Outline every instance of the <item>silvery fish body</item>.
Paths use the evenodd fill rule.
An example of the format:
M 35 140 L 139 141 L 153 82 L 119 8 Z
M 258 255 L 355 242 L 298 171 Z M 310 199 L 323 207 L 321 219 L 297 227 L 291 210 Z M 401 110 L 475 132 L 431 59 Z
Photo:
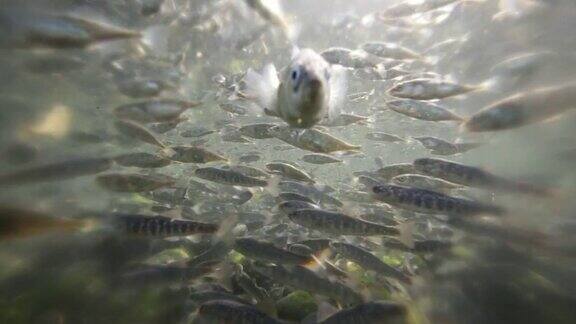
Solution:
M 248 71 L 245 80 L 248 87 L 248 93 L 250 97 L 254 98 L 267 114 L 277 116 L 281 118 L 293 128 L 310 128 L 324 119 L 332 118 L 338 115 L 337 110 L 343 97 L 345 77 L 343 72 L 339 69 L 330 65 L 322 56 L 310 49 L 301 49 L 294 54 L 290 63 L 280 74 L 280 80 L 273 65 L 266 66 L 261 74 L 257 73 L 252 70 Z

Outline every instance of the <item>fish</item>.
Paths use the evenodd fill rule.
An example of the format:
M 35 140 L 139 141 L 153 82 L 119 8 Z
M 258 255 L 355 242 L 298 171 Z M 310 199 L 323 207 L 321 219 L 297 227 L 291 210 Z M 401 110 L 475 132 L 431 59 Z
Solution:
M 315 181 L 309 174 L 304 171 L 297 168 L 292 165 L 286 163 L 278 162 L 275 162 L 266 164 L 266 168 L 270 171 L 269 172 L 282 175 L 284 177 L 299 181 L 310 183 L 315 183 Z
M 245 3 L 257 13 L 260 17 L 274 26 L 282 30 L 285 36 L 288 40 L 292 40 L 295 36 L 295 30 L 289 24 L 285 17 L 279 2 L 275 1 L 257 0 L 245 0 Z
M 339 254 L 343 257 L 352 261 L 364 268 L 368 270 L 372 270 L 387 277 L 393 278 L 407 284 L 411 284 L 411 279 L 403 273 L 392 267 L 386 264 L 366 249 L 351 244 L 339 242 L 330 242 L 330 249 Z
M 186 138 L 199 138 L 212 134 L 216 132 L 217 131 L 209 129 L 199 126 L 201 127 L 197 127 L 185 130 L 181 132 L 180 131 L 180 136 Z
M 212 167 L 208 167 L 204 168 L 199 168 L 194 171 L 195 176 L 202 179 L 221 184 L 228 185 L 244 187 L 265 187 L 269 186 L 271 182 L 269 181 L 257 178 L 251 177 L 235 171 Z
M 56 217 L 32 210 L 29 210 L 17 207 L 2 205 L 0 208 L 0 241 L 5 240 L 23 239 L 46 234 L 65 233 L 78 232 L 89 228 L 91 223 L 88 219 L 80 218 L 72 218 Z
M 307 163 L 314 164 L 320 164 L 318 165 L 336 163 L 341 163 L 344 161 L 342 160 L 329 155 L 323 154 L 307 154 L 303 156 L 302 156 L 301 160 Z
M 288 213 L 288 218 L 293 222 L 304 227 L 326 233 L 336 235 L 367 236 L 385 235 L 386 236 L 396 236 L 401 235 L 400 229 L 366 221 L 349 216 L 341 213 L 328 211 L 317 209 L 300 209 Z
M 20 185 L 45 182 L 60 181 L 84 176 L 97 174 L 105 171 L 111 168 L 114 161 L 110 158 L 82 158 L 80 159 L 74 159 L 35 166 L 0 174 L 0 186 L 7 186 Z
M 453 197 L 433 191 L 423 189 L 382 184 L 372 188 L 372 192 L 377 200 L 388 204 L 392 206 L 416 212 L 428 214 L 440 214 L 455 217 L 466 217 L 482 215 L 490 215 L 501 216 L 505 214 L 506 210 L 501 207 Z
M 137 285 L 142 286 L 152 286 L 161 287 L 165 285 L 181 285 L 213 272 L 213 265 L 209 264 L 203 264 L 196 267 L 187 267 L 175 262 L 168 264 L 163 264 L 151 265 L 129 271 L 121 276 L 121 284 L 131 286 Z
M 238 172 L 250 177 L 267 179 L 271 178 L 270 174 L 266 172 L 267 171 L 255 167 L 243 165 L 232 165 L 230 166 L 225 166 L 221 167 L 224 169 L 228 169 L 232 171 Z
M 421 55 L 412 50 L 397 44 L 392 43 L 378 42 L 368 42 L 361 45 L 360 48 L 370 54 L 375 55 L 379 57 L 402 60 L 411 59 L 419 59 L 423 57 Z
M 81 56 L 77 55 L 67 55 L 59 54 L 57 55 L 51 54 L 43 55 L 26 61 L 24 67 L 27 70 L 33 73 L 40 74 L 70 73 L 76 71 L 83 69 L 87 64 L 86 60 Z
M 279 203 L 286 201 L 296 200 L 297 201 L 302 201 L 307 202 L 311 204 L 315 204 L 316 202 L 307 196 L 302 195 L 297 193 L 287 192 L 282 192 L 278 195 L 277 199 L 279 200 Z
M 260 154 L 258 153 L 250 153 L 242 155 L 238 158 L 238 162 L 245 163 L 250 163 L 259 161 L 261 158 Z
M 128 167 L 151 168 L 161 168 L 169 165 L 173 162 L 171 160 L 159 155 L 141 152 L 137 153 L 128 153 L 117 156 L 113 158 L 114 162 L 122 166 Z
M 355 180 L 365 188 L 363 189 L 371 190 L 372 187 L 382 184 L 384 182 L 378 179 L 371 177 L 363 175 L 359 175 Z
M 165 91 L 165 86 L 163 83 L 156 80 L 140 79 L 132 79 L 130 80 L 121 80 L 117 82 L 118 91 L 128 97 L 133 98 L 144 98 L 155 97 L 161 94 L 164 89 Z
M 299 200 L 287 200 L 278 204 L 277 208 L 281 212 L 288 216 L 288 215 L 294 211 L 302 210 L 307 209 L 320 209 L 320 207 L 314 203 L 311 203 L 307 201 Z
M 356 69 L 373 68 L 377 67 L 385 62 L 382 58 L 378 57 L 363 50 L 352 50 L 340 47 L 331 47 L 321 52 L 320 54 L 329 64 L 338 65 L 348 68 Z
M 259 123 L 253 124 L 245 125 L 239 128 L 240 134 L 249 138 L 258 139 L 265 139 L 274 138 L 274 136 L 270 133 L 270 129 L 278 125 L 277 124 L 271 123 Z
M 369 117 L 351 114 L 342 113 L 331 119 L 323 121 L 319 123 L 320 126 L 335 127 L 341 127 L 350 125 L 355 124 L 362 124 L 369 120 Z
M 228 292 L 216 291 L 197 291 L 195 292 L 191 292 L 189 296 L 190 300 L 197 304 L 203 304 L 203 303 L 215 300 L 227 300 L 243 304 L 250 305 L 251 303 L 233 294 Z
M 303 256 L 278 247 L 271 243 L 250 238 L 239 238 L 235 240 L 234 250 L 252 259 L 279 264 L 284 264 L 293 265 L 302 264 L 302 265 L 310 263 L 315 261 L 309 256 Z
M 439 121 L 453 121 L 462 122 L 464 118 L 437 104 L 428 102 L 410 99 L 405 99 L 401 100 L 392 100 L 386 102 L 386 107 L 398 113 L 421 120 L 438 122 Z
M 484 143 L 451 143 L 441 139 L 433 137 L 427 136 L 429 137 L 415 137 L 414 139 L 420 142 L 426 149 L 430 150 L 432 154 L 448 156 L 451 155 L 461 154 L 484 145 Z
M 418 13 L 422 13 L 443 7 L 462 0 L 426 0 L 428 1 L 415 3 L 408 1 L 401 2 L 389 7 L 378 15 L 382 20 L 383 18 L 390 19 L 395 19 L 399 17 L 404 17 L 413 15 Z
M 419 100 L 424 100 L 441 99 L 460 95 L 481 89 L 483 87 L 477 86 L 462 85 L 447 81 L 428 79 L 415 79 L 402 82 L 397 84 L 388 90 L 388 94 L 394 97 Z
M 393 143 L 398 142 L 402 142 L 406 141 L 402 138 L 395 135 L 381 132 L 371 132 L 366 134 L 365 138 L 369 140 L 381 142 L 391 142 Z
M 355 304 L 362 301 L 362 297 L 352 289 L 336 281 L 329 280 L 302 266 L 297 265 L 290 268 L 286 268 L 282 266 L 269 264 L 254 264 L 254 269 L 259 273 L 277 282 L 290 286 L 333 298 L 345 304 Z
M 165 148 L 165 145 L 157 139 L 155 135 L 142 126 L 134 122 L 121 120 L 117 120 L 114 124 L 117 130 L 123 135 L 129 138 L 138 140 L 161 148 Z
M 203 148 L 194 146 L 174 146 L 169 148 L 173 154 L 168 153 L 169 157 L 171 160 L 183 163 L 190 163 L 203 164 L 213 162 L 228 161 L 227 158 Z
M 188 220 L 174 219 L 167 217 L 158 215 L 154 216 L 131 214 L 117 214 L 112 217 L 116 227 L 121 233 L 138 236 L 153 237 L 164 237 L 187 236 L 197 234 L 214 234 L 219 230 L 219 226 L 216 224 L 196 222 Z
M 540 123 L 560 115 L 576 107 L 574 104 L 576 97 L 576 83 L 570 83 L 557 86 L 545 87 L 538 88 L 523 92 L 518 93 L 489 105 L 471 116 L 462 124 L 462 129 L 471 132 L 489 132 L 513 129 L 536 123 Z
M 114 192 L 144 192 L 166 187 L 171 187 L 175 185 L 176 180 L 170 177 L 163 175 L 145 175 L 133 173 L 110 173 L 96 176 L 95 181 L 101 188 Z
M 279 80 L 275 67 L 271 65 L 267 65 L 261 74 L 249 69 L 246 75 L 245 82 L 249 88 L 247 92 L 249 96 L 253 97 L 266 114 L 279 117 L 291 127 L 305 129 L 310 128 L 324 119 L 329 119 L 337 115 L 337 111 L 344 97 L 345 73 L 336 67 L 332 67 L 322 56 L 310 49 L 303 49 L 297 51 L 293 56 L 289 65 L 282 73 Z
M 262 312 L 253 306 L 229 300 L 213 300 L 204 303 L 199 306 L 196 317 L 192 322 L 195 324 L 210 324 L 214 323 L 227 324 L 280 324 L 281 322 Z
M 544 197 L 554 197 L 560 194 L 557 190 L 524 182 L 507 179 L 484 170 L 478 167 L 470 166 L 442 159 L 424 158 L 414 160 L 414 168 L 418 173 L 442 179 L 457 184 L 470 187 L 482 188 L 487 189 L 505 192 L 520 193 Z
M 411 173 L 415 173 L 414 166 L 410 163 L 399 163 L 397 164 L 387 165 L 376 170 L 375 173 L 378 177 L 386 180 L 390 180 L 394 177 L 399 175 Z
M 314 129 L 308 129 L 301 131 L 286 127 L 277 126 L 270 130 L 275 137 L 289 144 L 299 148 L 305 150 L 317 153 L 329 153 L 341 151 L 358 151 L 361 147 L 343 141 L 327 133 Z
M 423 175 L 417 174 L 403 174 L 392 178 L 392 183 L 397 185 L 409 187 L 413 187 L 430 190 L 434 191 L 447 192 L 454 190 L 463 188 L 462 186 L 457 184 L 446 181 L 441 179 Z
M 405 245 L 400 242 L 396 240 L 389 240 L 383 243 L 384 247 L 406 252 L 417 253 L 434 253 L 439 251 L 448 250 L 454 246 L 454 243 L 449 241 L 431 240 L 414 240 L 414 246 L 411 248 L 406 247 Z
M 407 322 L 408 312 L 405 306 L 400 304 L 388 301 L 370 301 L 340 311 L 319 322 L 319 324 L 341 324 L 352 323 L 373 324 L 396 323 L 403 323 Z
M 151 123 L 147 124 L 147 128 L 151 130 L 153 132 L 157 134 L 163 134 L 168 132 L 174 129 L 181 123 L 188 120 L 188 118 L 184 116 L 181 116 L 171 121 L 165 122 L 159 122 Z
M 127 120 L 139 123 L 170 122 L 178 119 L 182 113 L 188 109 L 201 105 L 201 102 L 188 101 L 169 99 L 154 99 L 154 100 L 138 102 L 124 105 L 114 108 L 113 115 L 122 120 Z
M 331 240 L 323 238 L 319 239 L 310 239 L 299 241 L 294 242 L 289 245 L 288 248 L 289 250 L 291 245 L 302 245 L 308 247 L 314 254 L 328 249 L 330 246 Z
M 138 31 L 126 29 L 68 14 L 59 14 L 43 12 L 35 10 L 9 9 L 0 10 L 0 31 L 3 36 L 0 39 L 0 47 L 9 48 L 31 49 L 38 48 L 71 49 L 75 48 L 82 49 L 96 43 L 115 40 L 140 38 L 142 34 Z

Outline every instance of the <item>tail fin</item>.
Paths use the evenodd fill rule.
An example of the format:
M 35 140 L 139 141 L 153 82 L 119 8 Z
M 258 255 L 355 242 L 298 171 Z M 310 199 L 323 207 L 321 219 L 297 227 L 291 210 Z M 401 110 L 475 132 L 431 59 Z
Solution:
M 280 81 L 279 81 L 276 68 L 271 64 L 265 66 L 261 75 L 250 68 L 247 72 L 244 81 L 247 87 L 246 95 L 254 100 L 262 108 L 264 113 L 267 110 L 273 112 L 276 110 L 277 93 Z

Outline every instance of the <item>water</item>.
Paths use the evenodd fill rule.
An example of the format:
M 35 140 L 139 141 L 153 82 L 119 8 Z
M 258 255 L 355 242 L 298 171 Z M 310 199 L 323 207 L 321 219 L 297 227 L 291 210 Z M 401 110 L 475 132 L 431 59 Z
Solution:
M 421 73 L 434 73 L 433 78 L 474 87 L 474 91 L 433 101 L 466 120 L 483 108 L 516 94 L 527 95 L 542 87 L 568 86 L 574 81 L 576 5 L 571 1 L 456 1 L 426 12 L 425 7 L 438 1 L 427 0 L 404 17 L 384 13 L 401 1 L 282 1 L 282 9 L 271 16 L 238 0 L 95 1 L 81 0 L 4 1 L 0 4 L 0 68 L 4 81 L 0 85 L 0 204 L 4 220 L 0 248 L 0 323 L 149 323 L 216 322 L 209 307 L 188 297 L 189 293 L 218 290 L 207 283 L 222 285 L 230 296 L 242 299 L 272 318 L 313 324 L 318 306 L 335 310 L 352 306 L 329 294 L 262 275 L 251 262 L 260 255 L 242 255 L 231 247 L 235 237 L 250 237 L 284 248 L 303 239 L 325 238 L 361 246 L 412 279 L 409 285 L 376 274 L 325 248 L 316 256 L 340 268 L 348 277 L 343 279 L 321 266 L 307 264 L 319 276 L 350 287 L 366 302 L 380 300 L 403 304 L 408 314 L 398 321 L 417 323 L 573 323 L 576 318 L 573 243 L 576 130 L 571 94 L 564 94 L 566 111 L 525 126 L 499 131 L 469 132 L 456 121 L 433 122 L 412 118 L 386 108 L 386 101 L 397 100 L 386 91 Z M 280 70 L 289 64 L 295 46 L 320 52 L 339 46 L 376 62 L 371 68 L 348 68 L 343 113 L 367 116 L 368 120 L 344 126 L 314 126 L 345 142 L 362 147 L 359 151 L 330 153 L 344 162 L 320 165 L 305 163 L 301 157 L 311 153 L 274 138 L 254 139 L 240 135 L 239 127 L 256 123 L 286 124 L 281 118 L 265 115 L 247 95 L 243 77 L 248 69 L 259 71 L 272 62 Z M 410 163 L 422 157 L 440 158 L 481 168 L 506 179 L 548 189 L 549 197 L 487 188 L 470 188 L 448 194 L 506 208 L 505 216 L 478 215 L 472 222 L 495 227 L 460 227 L 446 218 L 412 212 L 374 200 L 355 179 L 354 173 L 398 163 Z M 333 235 L 299 226 L 277 210 L 280 175 L 258 178 L 268 184 L 250 188 L 214 183 L 196 176 L 196 168 L 244 165 L 266 170 L 266 164 L 279 161 L 293 164 L 313 177 L 316 186 L 294 191 L 319 202 L 320 208 L 358 217 L 376 212 L 399 222 L 414 221 L 415 239 L 448 242 L 450 248 L 427 253 L 393 249 L 380 237 Z M 146 134 L 124 135 L 116 128 L 117 107 L 161 98 L 203 103 L 160 125 L 142 122 Z M 158 239 L 158 231 L 144 229 L 144 237 L 133 237 L 114 224 L 118 213 L 167 216 L 221 225 L 219 232 Z M 50 180 L 44 170 L 27 183 L 1 183 L 4 175 L 64 161 L 109 157 L 138 152 L 151 153 L 163 161 L 157 168 L 126 167 L 116 163 L 72 176 L 70 169 L 57 168 Z M 170 176 L 170 184 L 155 190 L 112 191 L 99 184 L 98 177 L 112 173 Z M 123 29 L 123 40 L 86 40 L 81 27 L 62 27 L 54 13 L 75 16 Z M 417 59 L 399 60 L 370 56 L 358 50 L 362 44 L 374 41 L 401 45 L 420 55 Z M 453 143 L 485 143 L 469 151 L 449 156 L 436 156 L 413 138 L 431 136 Z M 169 162 L 174 146 L 199 146 L 228 160 L 203 163 Z M 83 222 L 79 227 L 57 223 L 54 231 L 25 217 L 32 210 L 45 217 Z M 365 137 L 370 132 L 384 132 L 405 139 L 394 143 L 371 141 Z M 196 267 L 186 263 L 208 250 L 210 266 Z M 239 311 L 229 323 L 252 322 L 245 309 L 225 308 Z M 76 42 L 49 39 L 62 30 Z M 164 148 L 144 142 L 141 136 L 153 136 Z M 240 263 L 249 280 L 239 285 Z M 392 66 L 408 76 L 389 77 Z M 11 221 L 38 232 L 17 231 Z M 234 113 L 220 107 L 231 104 L 242 112 Z M 370 323 L 389 323 L 379 316 Z M 260 289 L 246 287 L 253 281 Z M 320 318 L 333 313 L 320 311 Z

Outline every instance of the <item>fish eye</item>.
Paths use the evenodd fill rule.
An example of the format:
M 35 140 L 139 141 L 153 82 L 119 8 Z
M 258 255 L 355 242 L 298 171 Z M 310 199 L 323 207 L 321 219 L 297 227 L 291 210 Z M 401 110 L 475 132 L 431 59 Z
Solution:
M 298 76 L 298 71 L 299 70 L 296 69 L 292 70 L 291 76 L 292 80 L 295 80 L 293 81 L 297 80 Z

